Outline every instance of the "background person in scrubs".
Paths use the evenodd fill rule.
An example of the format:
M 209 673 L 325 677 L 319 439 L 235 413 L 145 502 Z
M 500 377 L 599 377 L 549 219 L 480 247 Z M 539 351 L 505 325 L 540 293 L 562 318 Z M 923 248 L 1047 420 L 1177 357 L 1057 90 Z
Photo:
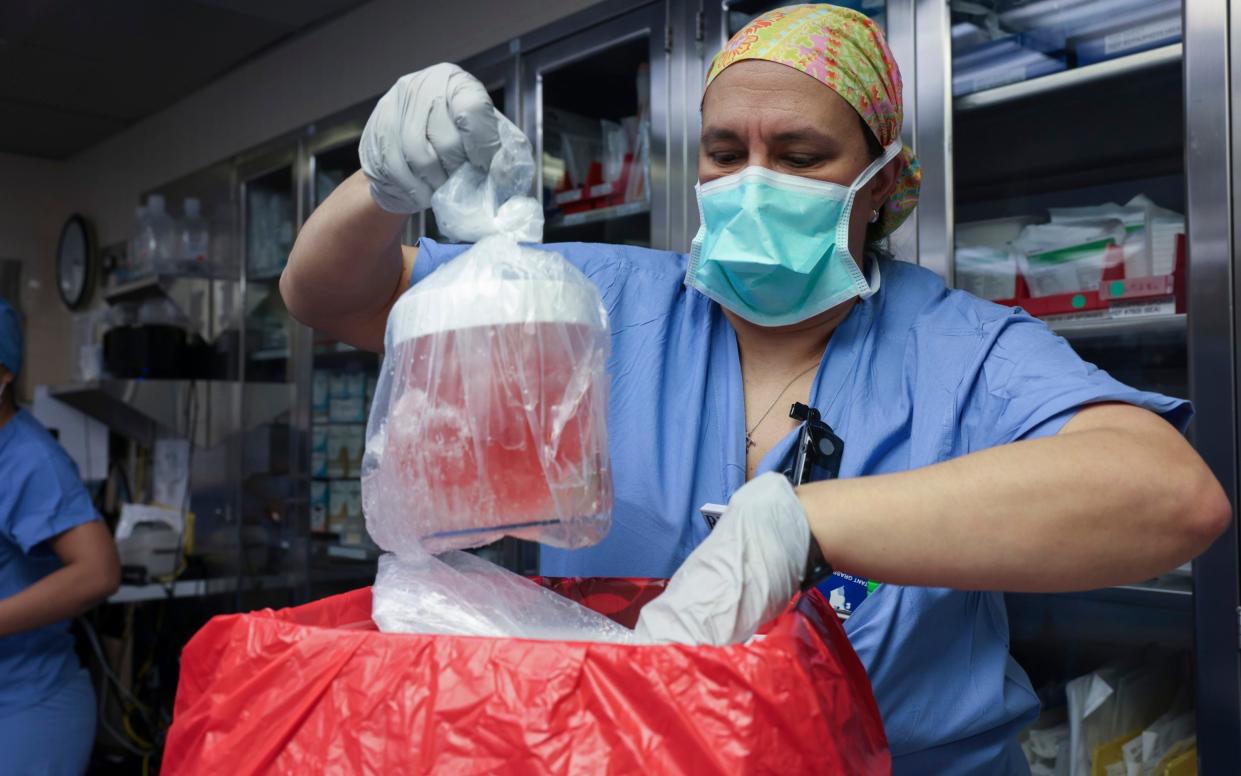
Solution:
M 879 30 L 860 13 L 818 4 L 769 11 L 739 32 L 713 62 L 703 99 L 698 191 L 705 221 L 690 255 L 622 246 L 571 244 L 553 246 L 599 286 L 612 326 L 609 440 L 615 491 L 614 526 L 599 546 L 573 551 L 543 549 L 543 574 L 668 577 L 679 570 L 664 604 L 710 626 L 706 640 L 742 636 L 787 602 L 802 577 L 811 536 L 835 570 L 883 583 L 855 608 L 845 627 L 874 687 L 898 774 L 1026 774 L 1016 735 L 1037 716 L 1038 703 L 1025 674 L 1009 655 L 1004 591 L 1057 591 L 1114 585 L 1155 576 L 1199 554 L 1232 517 L 1222 488 L 1180 433 L 1190 414 L 1184 401 L 1131 389 L 1079 359 L 1068 345 L 1034 317 L 947 288 L 934 273 L 884 255 L 877 243 L 899 225 L 916 204 L 919 176 L 913 154 L 899 145 L 902 110 L 900 76 Z M 398 242 L 408 215 L 427 207 L 431 194 L 460 163 L 488 165 L 496 146 L 496 114 L 479 82 L 449 64 L 403 77 L 376 106 L 359 146 L 364 170 L 336 190 L 303 227 L 280 283 L 286 302 L 300 320 L 359 346 L 381 350 L 387 312 L 401 291 L 469 247 Z M 840 479 L 793 489 L 770 472 L 785 458 L 796 434 L 786 409 L 794 400 L 811 404 L 845 442 Z M 709 539 L 696 507 L 706 502 L 731 504 Z
M 88 674 L 79 663 L 67 622 L 118 589 L 121 567 L 112 537 L 99 519 L 71 459 L 36 419 L 16 406 L 14 382 L 22 364 L 22 335 L 15 310 L 0 298 L 0 769 L 3 773 L 53 775 L 84 773 L 95 737 L 95 698 Z

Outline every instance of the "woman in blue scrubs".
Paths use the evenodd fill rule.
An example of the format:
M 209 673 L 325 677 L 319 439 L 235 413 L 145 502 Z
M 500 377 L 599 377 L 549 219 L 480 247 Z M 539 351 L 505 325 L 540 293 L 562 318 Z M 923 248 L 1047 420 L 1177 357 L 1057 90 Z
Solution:
M 22 337 L 16 311 L 0 298 L 0 773 L 72 776 L 86 771 L 95 735 L 95 696 L 87 673 L 79 663 L 67 622 L 117 590 L 121 569 L 112 537 L 97 515 L 71 459 L 37 420 L 16 405 L 14 382 L 22 364 Z
M 840 573 L 826 584 L 852 606 L 846 630 L 873 684 L 898 774 L 1027 774 L 1015 736 L 1039 711 L 1029 680 L 1010 656 L 1003 591 L 1059 591 L 1122 584 L 1160 574 L 1199 554 L 1228 525 L 1232 511 L 1218 482 L 1180 433 L 1190 414 L 1184 401 L 1131 389 L 1079 359 L 1066 342 L 1029 315 L 947 288 L 934 273 L 884 255 L 880 243 L 917 202 L 917 165 L 897 137 L 902 124 L 900 79 L 880 31 L 861 14 L 820 4 L 773 10 L 739 32 L 715 60 L 703 98 L 698 195 L 703 224 L 689 255 L 623 246 L 572 244 L 551 246 L 598 284 L 612 325 L 609 439 L 615 494 L 612 532 L 594 548 L 541 551 L 543 574 L 586 576 L 678 576 L 662 600 L 719 627 L 720 640 L 742 635 L 786 602 L 802 579 L 811 545 Z M 452 65 L 440 65 L 403 77 L 377 105 L 361 141 L 363 171 L 338 188 L 302 229 L 280 283 L 286 304 L 303 322 L 360 346 L 380 351 L 388 309 L 400 292 L 469 247 L 422 240 L 416 248 L 398 243 L 407 215 L 425 208 L 434 189 L 462 162 L 488 165 L 496 147 L 496 114 L 479 82 Z M 798 427 L 784 410 L 795 400 L 811 405 L 845 442 L 839 479 L 791 488 L 773 471 L 788 455 Z M 705 502 L 731 504 L 710 537 L 696 509 Z

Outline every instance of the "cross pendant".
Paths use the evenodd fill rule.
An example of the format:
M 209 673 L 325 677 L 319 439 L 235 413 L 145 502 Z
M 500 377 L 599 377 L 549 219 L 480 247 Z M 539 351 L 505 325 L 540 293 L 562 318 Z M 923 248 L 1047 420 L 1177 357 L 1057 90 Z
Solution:
M 747 433 L 745 437 L 746 447 L 747 452 L 751 448 L 755 447 L 756 443 L 752 440 L 751 435 Z

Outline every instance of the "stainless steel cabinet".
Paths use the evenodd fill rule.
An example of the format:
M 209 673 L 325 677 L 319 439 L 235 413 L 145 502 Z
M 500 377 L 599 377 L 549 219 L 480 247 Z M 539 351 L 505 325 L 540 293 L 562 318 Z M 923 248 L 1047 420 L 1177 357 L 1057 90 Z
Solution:
M 289 579 L 295 591 L 304 582 L 306 543 L 304 508 L 298 485 L 302 473 L 301 438 L 296 420 L 306 387 L 299 383 L 297 365 L 304 354 L 306 338 L 303 328 L 290 316 L 279 291 L 278 281 L 296 233 L 302 202 L 297 166 L 300 145 L 295 138 L 284 138 L 237 161 L 240 209 L 241 281 L 244 317 L 241 342 L 241 417 L 256 409 L 260 389 L 284 385 L 290 402 L 278 413 L 243 431 L 240 454 L 232 461 L 238 476 L 242 571 L 248 577 L 277 574 Z
M 906 74 L 907 126 L 924 167 L 924 186 L 908 257 L 938 272 L 951 284 L 1039 313 L 1085 357 L 1130 384 L 1192 399 L 1197 410 L 1189 436 L 1234 499 L 1237 479 L 1235 298 L 1228 159 L 1234 158 L 1229 136 L 1229 18 L 1224 0 L 1169 2 L 989 0 L 970 4 L 933 0 L 891 1 L 887 15 L 914 73 Z M 1238 539 L 1232 529 L 1184 573 L 1130 588 L 1057 596 L 1009 596 L 1014 650 L 1038 678 L 1066 678 L 1154 643 L 1191 653 L 1201 773 L 1232 773 L 1241 769 L 1241 717 L 1238 710 Z
M 634 10 L 531 51 L 523 57 L 525 128 L 536 147 L 536 185 L 545 213 L 546 242 L 595 241 L 666 247 L 669 237 L 669 202 L 665 171 L 668 145 L 667 74 L 664 41 L 664 14 L 662 6 L 654 5 Z
M 366 532 L 361 505 L 360 468 L 365 439 L 365 426 L 378 371 L 380 356 L 339 342 L 320 332 L 301 327 L 306 344 L 295 368 L 301 396 L 295 422 L 299 444 L 299 460 L 296 501 L 306 532 L 306 596 L 312 600 L 373 582 L 378 551 Z M 301 223 L 342 183 L 359 170 L 358 141 L 373 103 L 373 99 L 305 129 L 297 165 L 299 185 L 305 207 Z

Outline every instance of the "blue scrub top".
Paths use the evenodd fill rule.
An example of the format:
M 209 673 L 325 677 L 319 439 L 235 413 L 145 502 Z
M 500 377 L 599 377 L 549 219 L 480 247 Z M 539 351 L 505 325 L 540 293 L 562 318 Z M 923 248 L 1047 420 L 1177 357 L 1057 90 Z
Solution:
M 904 471 L 1017 440 L 1056 434 L 1082 405 L 1117 400 L 1149 408 L 1183 429 L 1191 412 L 1186 402 L 1132 389 L 1080 359 L 1066 342 L 1029 314 L 950 289 L 934 273 L 906 262 L 882 260 L 880 291 L 857 304 L 832 335 L 815 378 L 809 402 L 844 441 L 842 478 Z M 717 304 L 683 284 L 688 257 L 684 254 L 601 244 L 548 244 L 586 274 L 600 289 L 611 323 L 609 442 L 615 493 L 612 529 L 600 545 L 578 550 L 540 549 L 543 575 L 669 577 L 708 532 L 697 508 L 707 502 L 725 504 L 745 480 L 745 428 L 743 387 L 735 333 Z M 1007 615 L 1002 593 L 881 585 L 845 623 L 853 647 L 866 668 L 883 717 L 896 774 L 1023 774 L 1029 771 L 1015 736 L 1038 715 L 1038 701 L 1024 672 L 1009 655 Z M 468 247 L 421 240 L 414 270 L 415 283 Z M 796 436 L 791 433 L 762 460 L 759 472 L 773 469 L 786 455 Z
M 44 427 L 23 409 L 0 428 L 0 600 L 20 592 L 63 566 L 47 541 L 72 528 L 98 518 L 74 463 Z M 66 620 L 38 629 L 0 638 L 0 725 L 6 714 L 41 703 L 78 677 L 80 668 Z

